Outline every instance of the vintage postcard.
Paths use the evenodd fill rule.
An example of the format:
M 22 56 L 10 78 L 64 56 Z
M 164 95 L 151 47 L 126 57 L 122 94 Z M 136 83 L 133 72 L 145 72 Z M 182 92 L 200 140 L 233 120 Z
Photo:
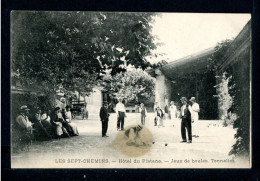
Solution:
M 117 12 L 54 11 L 11 11 L 11 122 L 11 168 L 159 168 L 251 168 L 251 30 L 251 14 L 185 13 Z

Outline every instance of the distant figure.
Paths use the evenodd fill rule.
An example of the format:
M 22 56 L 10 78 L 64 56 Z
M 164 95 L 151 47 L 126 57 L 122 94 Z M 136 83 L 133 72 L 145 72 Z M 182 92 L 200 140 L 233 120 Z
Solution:
M 119 98 L 118 101 L 119 101 L 116 105 L 117 122 L 117 130 L 119 131 L 121 127 L 121 131 L 124 130 L 124 120 L 126 116 L 126 111 L 125 106 L 122 102 L 122 98 Z
M 181 131 L 182 139 L 184 139 L 180 142 L 182 142 L 192 143 L 192 135 L 191 118 L 191 114 L 192 110 L 191 105 L 189 105 L 186 97 L 182 97 L 181 100 L 182 104 L 181 111 L 182 122 L 181 123 Z M 188 140 L 187 142 L 186 135 L 186 129 L 188 133 Z
M 192 112 L 191 116 L 193 117 L 191 117 L 193 125 L 192 128 L 193 126 L 193 137 L 194 137 L 198 138 L 199 137 L 198 132 L 198 123 L 199 117 L 198 113 L 200 112 L 200 108 L 198 103 L 196 103 L 196 101 L 195 97 L 191 97 L 190 101 L 192 105 L 191 108 L 192 108 Z
M 133 127 L 132 127 L 128 129 L 125 132 L 126 137 L 127 135 L 128 141 L 125 143 L 129 146 L 135 146 L 146 145 L 142 140 L 140 137 L 140 136 L 139 132 L 144 128 L 140 125 L 138 125 Z
M 158 102 L 155 102 L 154 109 L 155 114 L 154 117 L 154 126 L 157 126 L 157 120 L 158 122 L 157 114 L 157 110 L 159 107 Z
M 169 109 L 168 102 L 166 102 L 165 105 L 164 111 L 165 115 L 164 118 L 167 119 L 169 118 Z
M 87 104 L 84 104 L 84 105 L 81 111 L 82 111 L 82 118 L 84 121 L 85 118 L 88 119 L 88 113 L 87 108 Z
M 176 106 L 175 106 L 173 101 L 170 102 L 169 112 L 170 118 L 173 123 L 173 127 L 174 126 L 177 116 L 177 110 Z
M 135 105 L 135 112 L 139 113 L 140 112 L 139 108 L 140 108 L 137 102 Z
M 160 122 L 158 126 L 159 129 L 160 126 L 165 127 L 164 124 L 165 113 L 163 111 L 160 107 L 157 107 L 157 120 L 160 120 Z
M 147 115 L 147 111 L 146 108 L 143 103 L 140 104 L 141 116 L 141 124 L 144 125 L 145 125 L 145 119 Z
M 110 116 L 108 112 L 108 106 L 107 102 L 104 102 L 104 103 L 103 107 L 101 107 L 99 115 L 100 115 L 100 119 L 102 124 L 102 137 L 108 137 L 106 133 L 107 133 L 108 126 L 109 116 Z

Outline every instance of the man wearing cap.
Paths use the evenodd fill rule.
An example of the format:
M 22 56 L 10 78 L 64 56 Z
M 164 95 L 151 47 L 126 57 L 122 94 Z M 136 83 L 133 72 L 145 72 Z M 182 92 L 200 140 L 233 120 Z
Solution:
M 125 105 L 122 103 L 122 98 L 119 98 L 118 101 L 119 101 L 116 105 L 117 122 L 117 130 L 120 130 L 120 126 L 122 131 L 123 129 L 124 131 L 124 119 L 126 116 L 125 112 L 126 113 Z
M 192 117 L 191 117 L 193 125 L 193 137 L 199 138 L 197 137 L 199 137 L 197 129 L 198 127 L 198 122 L 199 116 L 198 114 L 200 110 L 199 104 L 195 102 L 197 101 L 196 100 L 195 97 L 191 97 L 190 99 L 191 105 L 192 103 L 191 109 L 192 107 Z
M 105 101 L 103 105 L 103 107 L 101 107 L 100 112 L 100 118 L 102 125 L 102 137 L 109 137 L 106 135 L 108 127 L 109 116 L 110 116 L 108 112 L 108 105 L 106 101 Z
M 16 119 L 16 121 L 21 127 L 27 129 L 25 130 L 31 131 L 33 123 L 30 122 L 28 118 L 28 114 L 30 109 L 27 109 L 29 108 L 25 105 L 23 106 L 21 106 L 20 109 L 20 114 Z
M 182 142 L 192 143 L 192 133 L 191 120 L 191 116 L 192 110 L 191 106 L 187 100 L 187 98 L 185 97 L 183 97 L 180 99 L 182 103 L 181 112 L 181 119 L 182 117 L 181 128 Z M 186 129 L 188 133 L 188 140 L 187 142 L 186 135 Z

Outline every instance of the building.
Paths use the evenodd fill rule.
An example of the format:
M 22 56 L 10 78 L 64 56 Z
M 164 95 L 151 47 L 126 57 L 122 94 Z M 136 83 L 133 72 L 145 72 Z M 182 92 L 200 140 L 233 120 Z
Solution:
M 212 57 L 215 51 L 215 48 L 210 48 L 192 55 L 170 62 L 158 69 L 150 70 L 147 72 L 151 75 L 156 78 L 156 100 L 163 109 L 172 99 L 180 108 L 180 98 L 192 96 L 197 98 L 196 99 L 201 106 L 200 119 L 219 119 L 223 113 L 219 110 L 220 105 L 220 101 L 217 96 L 218 92 L 218 86 L 219 80 L 216 79 L 216 76 L 228 71 L 238 83 L 237 87 L 240 91 L 239 96 L 241 101 L 241 105 L 245 105 L 246 109 L 249 110 L 250 104 L 250 93 L 251 47 L 251 19 L 228 47 L 223 57 L 217 61 L 220 63 L 216 72 L 215 70 L 213 75 L 209 68 L 212 64 Z

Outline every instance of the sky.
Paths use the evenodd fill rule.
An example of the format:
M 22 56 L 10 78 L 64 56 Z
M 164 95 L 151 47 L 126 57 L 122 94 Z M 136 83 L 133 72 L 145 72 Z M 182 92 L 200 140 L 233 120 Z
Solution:
M 222 41 L 226 39 L 235 38 L 246 24 L 251 18 L 251 14 L 229 14 L 207 13 L 162 13 L 161 16 L 156 16 L 153 26 L 152 34 L 157 36 L 160 42 L 164 43 L 164 45 L 157 48 L 153 53 L 164 53 L 168 54 L 164 57 L 161 57 L 149 59 L 150 62 L 156 62 L 160 60 L 164 59 L 169 62 L 179 59 L 209 48 L 214 47 L 217 43 Z

